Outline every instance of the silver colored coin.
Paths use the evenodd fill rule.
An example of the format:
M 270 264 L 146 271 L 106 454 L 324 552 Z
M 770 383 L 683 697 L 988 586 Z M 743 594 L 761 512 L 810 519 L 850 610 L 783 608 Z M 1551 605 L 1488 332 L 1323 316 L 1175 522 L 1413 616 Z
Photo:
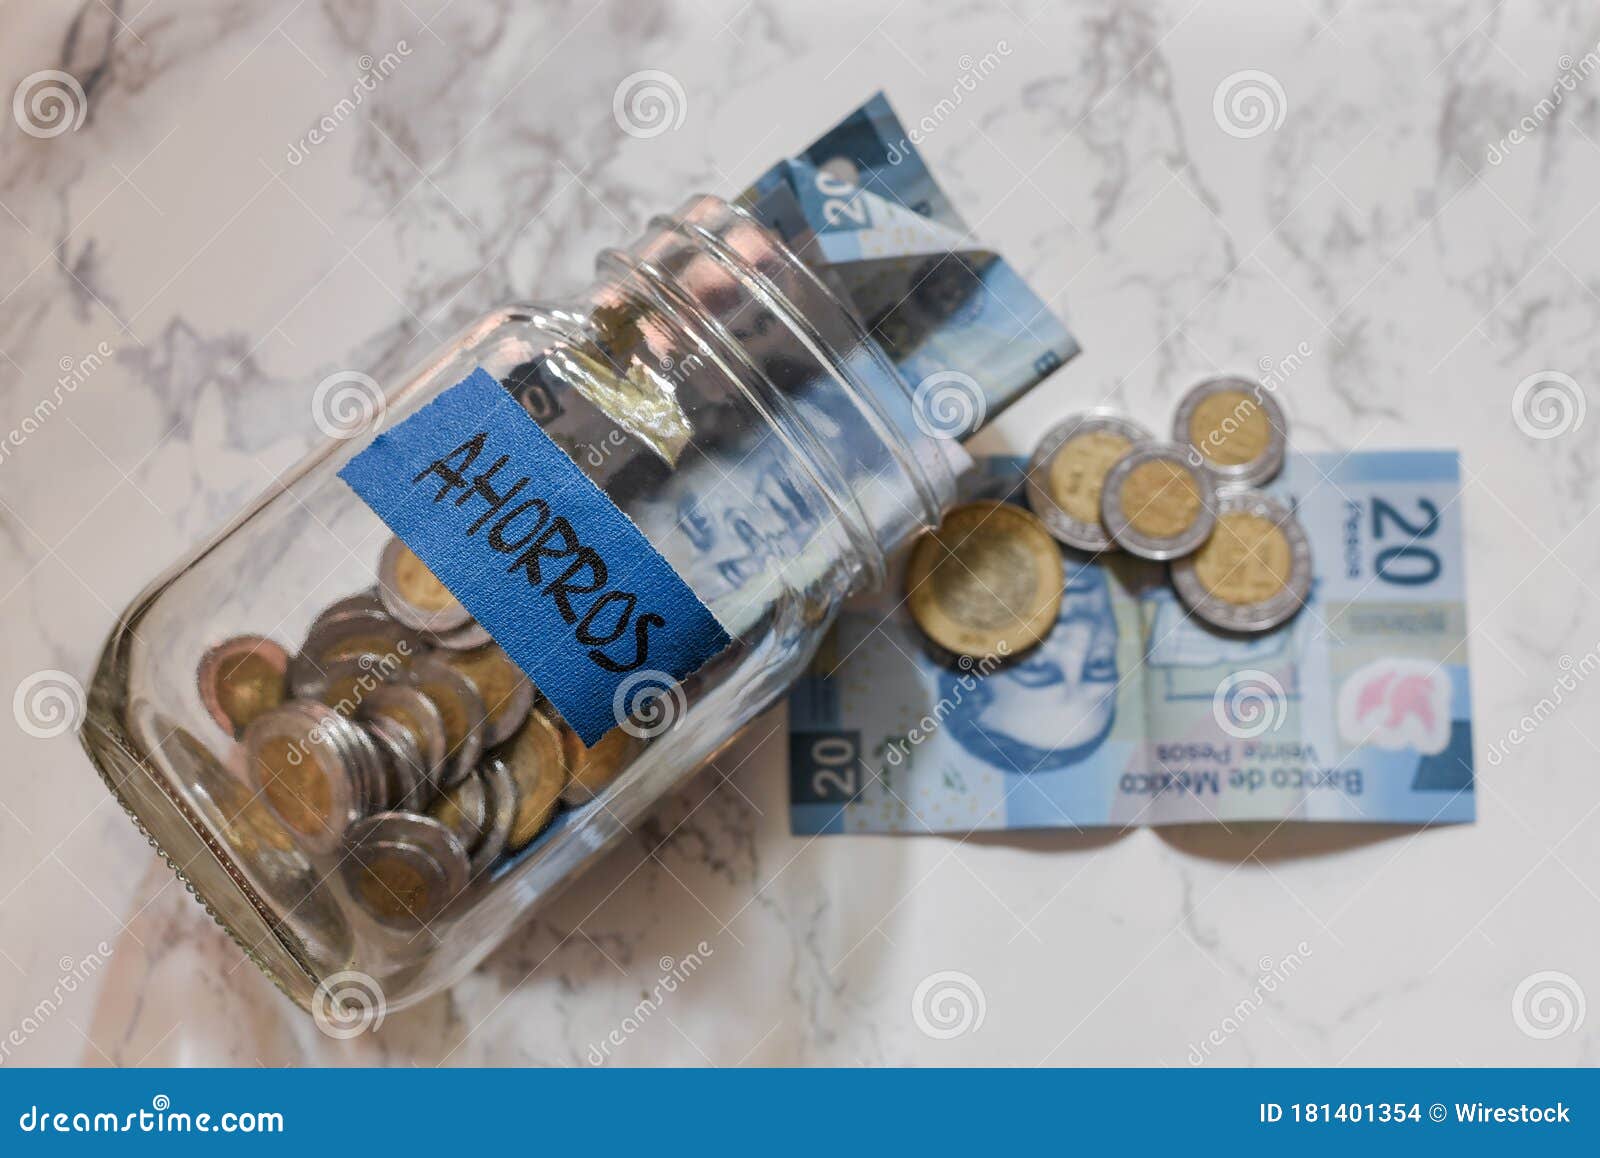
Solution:
M 1133 555 L 1162 562 L 1187 555 L 1200 547 L 1210 535 L 1215 523 L 1215 488 L 1206 471 L 1190 463 L 1188 449 L 1177 445 L 1151 442 L 1136 447 L 1116 463 L 1106 477 L 1101 498 L 1102 520 L 1115 543 Z M 1133 498 L 1140 505 L 1131 510 L 1125 502 L 1124 485 L 1143 466 L 1161 463 L 1170 464 L 1169 481 Z M 1170 531 L 1159 523 L 1171 523 Z M 1191 507 L 1190 496 L 1197 500 Z
M 489 813 L 488 796 L 483 776 L 475 769 L 473 773 L 443 793 L 430 809 L 429 815 L 438 820 L 457 836 L 470 857 L 479 846 L 489 826 Z
M 451 633 L 471 624 L 471 616 L 465 607 L 454 598 L 399 538 L 392 538 L 385 546 L 378 567 L 378 596 L 386 610 L 398 621 L 410 627 L 435 635 Z M 425 593 L 432 602 L 425 604 L 417 598 Z
M 364 814 L 381 810 L 387 806 L 390 790 L 388 772 L 383 754 L 368 732 L 339 715 L 340 725 L 328 724 L 330 731 L 337 735 L 337 740 L 350 755 L 351 764 L 359 771 L 364 791 L 362 810 Z
M 318 627 L 352 616 L 370 615 L 374 612 L 388 617 L 377 595 L 375 587 L 342 598 L 327 606 L 317 615 L 308 634 L 313 634 Z
M 1173 440 L 1191 449 L 1191 461 L 1206 468 L 1218 486 L 1261 486 L 1276 476 L 1282 468 L 1288 445 L 1288 420 L 1275 395 L 1259 382 L 1236 376 L 1222 376 L 1201 381 L 1181 398 L 1174 416 Z M 1248 439 L 1260 440 L 1258 451 L 1245 461 L 1237 461 L 1240 441 Z M 1217 395 L 1239 395 L 1236 400 L 1223 399 L 1220 406 L 1214 400 Z M 1197 419 L 1204 411 L 1208 412 L 1202 420 L 1205 431 L 1196 430 Z
M 416 688 L 402 684 L 386 684 L 374 689 L 363 698 L 356 710 L 356 719 L 369 723 L 380 720 L 391 722 L 411 735 L 418 748 L 423 769 L 431 790 L 437 789 L 448 752 L 447 739 L 442 718 L 435 703 Z
M 420 811 L 432 793 L 418 742 L 414 734 L 402 724 L 390 718 L 380 716 L 366 722 L 365 727 L 373 742 L 384 757 L 386 775 L 384 798 L 373 810 L 396 809 Z
M 518 801 L 517 789 L 508 766 L 497 757 L 490 757 L 477 771 L 484 784 L 488 808 L 488 823 L 481 841 L 471 856 L 471 874 L 474 881 L 485 875 L 506 852 L 517 815 Z
M 1172 564 L 1172 580 L 1175 591 L 1196 617 L 1220 629 L 1239 632 L 1262 632 L 1277 627 L 1292 618 L 1309 598 L 1314 576 L 1309 540 L 1303 527 L 1287 504 L 1256 490 L 1225 488 L 1217 494 L 1217 514 L 1220 521 L 1234 514 L 1249 514 L 1273 524 L 1283 535 L 1289 546 L 1289 575 L 1284 585 L 1268 598 L 1246 604 L 1223 598 L 1205 586 L 1196 570 L 1202 556 L 1197 553 Z
M 406 684 L 419 690 L 433 702 L 443 722 L 446 737 L 447 753 L 440 781 L 441 787 L 448 787 L 460 781 L 475 768 L 483 750 L 487 721 L 487 711 L 481 696 L 472 681 L 460 672 L 435 657 L 426 656 L 409 666 L 402 677 Z
M 437 918 L 470 881 L 469 860 L 458 839 L 435 819 L 404 811 L 388 811 L 363 819 L 350 828 L 348 843 L 349 856 L 340 866 L 350 891 L 371 916 L 380 923 L 395 928 L 413 928 Z
M 1110 409 L 1095 408 L 1068 418 L 1050 429 L 1037 444 L 1029 462 L 1026 491 L 1029 506 L 1056 540 L 1078 549 L 1097 552 L 1112 548 L 1114 544 L 1098 516 L 1098 502 L 1094 521 L 1075 516 L 1059 504 L 1051 481 L 1057 458 L 1068 443 L 1087 435 L 1112 435 L 1126 441 L 1130 448 L 1152 440 L 1153 435 L 1143 426 Z

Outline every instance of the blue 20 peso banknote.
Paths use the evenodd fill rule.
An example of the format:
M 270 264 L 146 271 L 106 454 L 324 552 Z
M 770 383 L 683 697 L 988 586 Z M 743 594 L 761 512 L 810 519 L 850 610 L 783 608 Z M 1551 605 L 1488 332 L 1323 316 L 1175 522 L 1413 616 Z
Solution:
M 1291 454 L 1282 473 L 1266 490 L 1292 503 L 1311 541 L 1315 579 L 1310 601 L 1295 619 L 1264 636 L 1228 637 L 1193 619 L 1173 594 L 1163 567 L 1116 554 L 1095 559 L 1065 548 L 1068 582 L 1058 621 L 1042 645 L 1008 663 L 943 666 L 930 655 L 904 604 L 899 573 L 878 593 L 852 601 L 790 698 L 791 825 L 795 833 L 932 832 L 1294 820 L 1423 824 L 1472 821 L 1474 802 L 1458 457 L 1451 451 Z M 1024 459 L 983 459 L 968 481 L 966 497 L 1023 500 Z

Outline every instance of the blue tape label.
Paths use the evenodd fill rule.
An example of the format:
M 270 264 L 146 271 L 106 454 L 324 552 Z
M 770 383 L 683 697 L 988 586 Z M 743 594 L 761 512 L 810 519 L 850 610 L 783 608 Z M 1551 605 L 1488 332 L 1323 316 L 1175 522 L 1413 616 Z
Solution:
M 731 642 L 721 625 L 629 518 L 588 478 L 492 376 L 481 368 L 402 422 L 384 432 L 340 471 L 340 476 L 430 569 L 542 691 L 587 746 L 621 722 L 614 701 L 647 672 L 664 684 L 677 684 Z

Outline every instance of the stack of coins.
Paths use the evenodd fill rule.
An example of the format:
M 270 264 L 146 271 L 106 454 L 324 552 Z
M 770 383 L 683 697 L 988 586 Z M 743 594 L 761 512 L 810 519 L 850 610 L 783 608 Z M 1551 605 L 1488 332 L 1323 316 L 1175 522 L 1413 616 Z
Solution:
M 454 900 L 531 844 L 563 808 L 591 803 L 626 769 L 643 744 L 620 726 L 587 750 L 516 666 L 412 552 L 395 538 L 382 551 L 376 588 L 337 601 L 318 614 L 296 654 L 261 636 L 240 636 L 218 643 L 203 656 L 196 679 L 208 715 L 243 746 L 249 788 L 304 853 L 336 865 L 355 901 L 386 928 L 417 928 L 443 915 Z
M 906 573 L 906 596 L 911 615 L 936 651 L 973 660 L 1016 654 L 1041 641 L 1054 625 L 1066 576 L 1061 552 L 1050 539 L 1080 552 L 1123 551 L 1143 559 L 1169 563 L 1174 588 L 1195 616 L 1219 630 L 1263 632 L 1290 620 L 1309 596 L 1312 574 L 1308 538 L 1288 506 L 1256 489 L 1277 476 L 1287 449 L 1287 420 L 1275 397 L 1261 385 L 1233 376 L 1201 381 L 1178 404 L 1172 442 L 1161 442 L 1133 419 L 1100 408 L 1073 415 L 1045 432 L 1029 461 L 1025 489 L 1030 513 L 1007 503 L 974 503 L 957 507 L 912 549 Z

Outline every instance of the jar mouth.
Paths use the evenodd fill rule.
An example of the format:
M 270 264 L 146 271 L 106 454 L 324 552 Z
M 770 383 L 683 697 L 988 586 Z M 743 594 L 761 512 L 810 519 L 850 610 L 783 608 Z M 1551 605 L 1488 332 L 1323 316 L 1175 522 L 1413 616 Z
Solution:
M 654 296 L 676 302 L 698 327 L 708 330 L 746 372 L 738 377 L 764 409 L 788 420 L 779 424 L 804 447 L 806 459 L 826 478 L 824 488 L 875 584 L 885 579 L 888 555 L 916 534 L 935 525 L 954 494 L 956 478 L 970 461 L 958 442 L 930 437 L 913 421 L 912 390 L 858 318 L 784 240 L 741 207 L 709 194 L 687 199 L 676 212 L 651 219 L 648 232 L 627 249 L 608 249 L 600 256 L 601 273 L 641 280 Z M 818 402 L 819 393 L 781 389 L 746 334 L 769 335 L 772 322 L 788 333 L 782 354 L 790 362 L 803 362 L 812 377 L 827 384 L 830 399 Z M 847 454 L 834 451 L 828 429 L 843 424 L 869 433 L 870 450 L 863 456 L 858 440 Z M 715 289 L 708 286 L 700 267 L 709 261 L 718 273 Z

